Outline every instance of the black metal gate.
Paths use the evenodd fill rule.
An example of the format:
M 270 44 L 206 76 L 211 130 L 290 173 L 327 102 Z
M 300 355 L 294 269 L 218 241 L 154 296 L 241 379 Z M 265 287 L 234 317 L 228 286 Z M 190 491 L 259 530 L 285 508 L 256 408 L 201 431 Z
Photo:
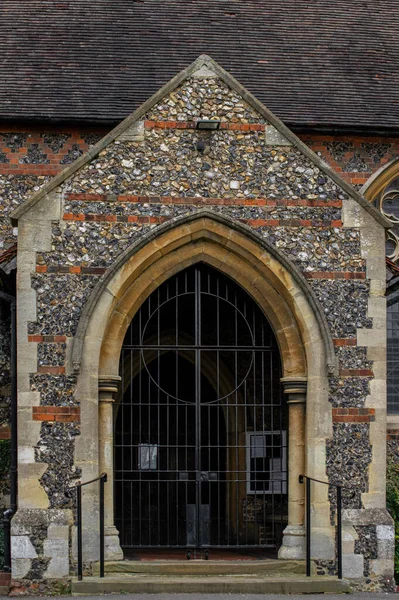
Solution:
M 274 547 L 278 545 L 287 519 L 287 412 L 281 401 L 279 353 L 271 327 L 258 306 L 246 292 L 229 278 L 207 265 L 200 263 L 181 272 L 162 284 L 149 296 L 133 319 L 124 341 L 121 357 L 122 392 L 116 405 L 115 426 L 115 519 L 123 547 Z

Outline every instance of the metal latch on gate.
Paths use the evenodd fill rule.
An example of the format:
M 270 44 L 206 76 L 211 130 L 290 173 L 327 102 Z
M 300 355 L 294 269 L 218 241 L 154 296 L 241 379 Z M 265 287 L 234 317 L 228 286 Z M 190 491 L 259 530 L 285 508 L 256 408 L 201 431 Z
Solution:
M 197 474 L 197 480 L 202 482 L 213 481 L 217 481 L 218 477 L 216 472 L 206 471 L 202 471 L 198 473 Z

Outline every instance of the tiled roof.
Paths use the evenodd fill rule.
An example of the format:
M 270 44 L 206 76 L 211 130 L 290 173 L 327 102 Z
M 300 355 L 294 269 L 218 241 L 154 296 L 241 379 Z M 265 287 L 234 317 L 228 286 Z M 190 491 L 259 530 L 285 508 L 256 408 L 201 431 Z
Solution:
M 129 114 L 178 72 L 203 53 L 209 54 L 287 124 L 388 128 L 399 128 L 399 0 L 73 0 L 1 0 L 0 8 L 0 119 L 39 119 L 117 122 Z

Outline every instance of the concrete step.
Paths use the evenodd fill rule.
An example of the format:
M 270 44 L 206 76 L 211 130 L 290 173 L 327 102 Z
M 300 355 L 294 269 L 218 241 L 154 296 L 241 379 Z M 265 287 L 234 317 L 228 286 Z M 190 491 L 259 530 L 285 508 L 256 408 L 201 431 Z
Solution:
M 263 560 L 211 560 L 173 560 L 139 561 L 130 560 L 110 562 L 105 562 L 105 572 L 109 574 L 116 573 L 129 573 L 133 574 L 138 573 L 160 575 L 223 575 L 246 574 L 272 575 L 276 576 L 288 574 L 298 574 L 300 575 L 305 573 L 305 565 L 304 561 L 296 561 L 290 560 L 285 561 L 273 559 Z M 93 575 L 98 576 L 100 572 L 99 563 L 96 563 L 93 567 Z
M 347 581 L 325 576 L 315 576 L 308 578 L 296 575 L 288 575 L 279 577 L 271 576 L 261 576 L 257 574 L 192 576 L 188 575 L 171 575 L 155 576 L 151 573 L 129 574 L 121 573 L 117 576 L 107 574 L 105 578 L 93 577 L 86 577 L 82 581 L 72 580 L 72 595 L 94 595 L 110 593 L 139 593 L 143 594 L 152 593 L 198 593 L 273 594 L 346 593 L 350 592 L 350 587 Z

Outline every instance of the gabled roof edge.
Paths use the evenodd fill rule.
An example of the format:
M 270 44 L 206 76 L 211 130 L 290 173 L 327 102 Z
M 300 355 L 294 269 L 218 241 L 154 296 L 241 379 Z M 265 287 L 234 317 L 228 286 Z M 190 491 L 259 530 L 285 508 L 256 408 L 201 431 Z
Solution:
M 227 85 L 233 89 L 247 101 L 255 110 L 261 114 L 286 138 L 314 163 L 329 177 L 347 193 L 351 197 L 355 200 L 383 226 L 390 229 L 391 224 L 375 207 L 365 200 L 362 196 L 352 185 L 347 182 L 316 154 L 303 142 L 291 130 L 248 90 L 211 58 L 207 57 L 212 63 L 214 70 Z
M 192 74 L 203 66 L 208 67 L 226 83 L 230 88 L 234 90 L 285 137 L 351 197 L 356 201 L 385 228 L 390 228 L 391 224 L 375 207 L 366 200 L 348 183 L 305 144 L 277 117 L 239 82 L 208 55 L 203 54 L 169 81 L 135 111 L 119 124 L 83 155 L 45 184 L 38 192 L 12 212 L 10 216 L 12 224 L 16 225 L 19 218 L 25 214 L 31 208 L 65 181 L 69 177 L 94 158 L 128 128 L 141 118 L 158 102 L 177 87 Z
M 211 61 L 212 63 L 216 65 L 212 59 L 206 55 L 200 55 L 194 62 L 175 76 L 137 109 L 120 123 L 84 154 L 45 184 L 37 193 L 33 194 L 31 198 L 17 208 L 11 213 L 10 218 L 15 226 L 19 218 L 43 198 L 50 193 L 67 179 L 93 159 L 105 148 L 127 129 L 142 117 L 156 104 L 166 95 L 175 89 L 194 72 Z

